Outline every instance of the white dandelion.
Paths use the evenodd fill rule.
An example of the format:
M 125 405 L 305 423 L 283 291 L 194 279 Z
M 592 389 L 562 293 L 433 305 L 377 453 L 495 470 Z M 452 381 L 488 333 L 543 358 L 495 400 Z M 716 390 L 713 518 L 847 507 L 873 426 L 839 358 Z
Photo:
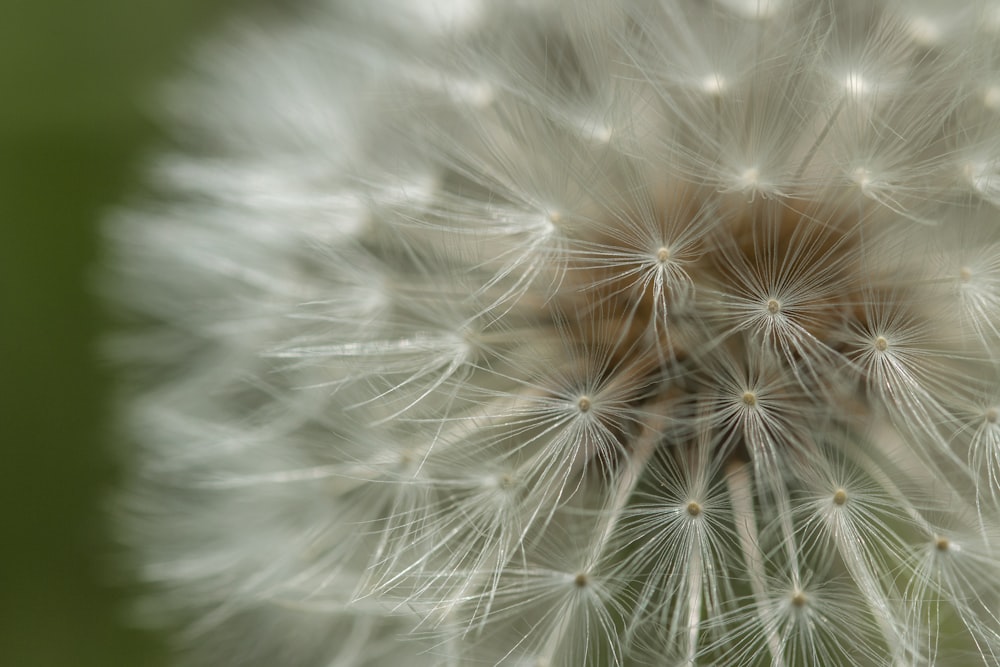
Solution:
M 149 188 L 110 219 L 105 291 L 123 319 L 107 346 L 122 370 L 121 421 L 132 447 L 115 517 L 137 579 L 149 585 L 136 618 L 174 633 L 179 664 L 346 666 L 856 665 L 996 665 L 1000 659 L 1000 8 L 987 0 L 954 11 L 946 2 L 723 0 L 622 1 L 316 0 L 283 17 L 249 17 L 213 40 L 196 59 L 197 71 L 167 89 L 162 106 L 175 137 L 149 165 Z

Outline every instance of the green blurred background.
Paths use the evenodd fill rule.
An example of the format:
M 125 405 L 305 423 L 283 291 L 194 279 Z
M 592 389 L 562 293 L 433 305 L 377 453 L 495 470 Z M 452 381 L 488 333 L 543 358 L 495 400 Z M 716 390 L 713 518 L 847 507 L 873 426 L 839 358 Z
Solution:
M 194 43 L 233 12 L 242 11 L 247 3 L 234 0 L 0 0 L 0 451 L 0 665 L 7 667 L 165 666 L 165 648 L 160 638 L 128 628 L 124 607 L 127 591 L 107 587 L 109 542 L 99 507 L 118 474 L 109 453 L 109 374 L 95 356 L 96 341 L 102 326 L 99 303 L 89 294 L 88 279 L 99 253 L 98 222 L 105 210 L 138 186 L 138 167 L 145 152 L 157 142 L 157 130 L 142 114 L 143 101 L 155 82 L 180 70 Z

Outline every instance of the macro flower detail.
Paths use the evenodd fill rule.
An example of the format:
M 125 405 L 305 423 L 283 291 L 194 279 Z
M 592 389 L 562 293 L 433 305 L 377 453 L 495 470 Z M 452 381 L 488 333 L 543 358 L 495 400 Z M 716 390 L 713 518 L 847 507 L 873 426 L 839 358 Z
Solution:
M 139 579 L 151 585 L 140 618 L 174 630 L 183 664 L 343 666 L 914 665 L 1000 665 L 1000 3 L 737 0 L 588 1 L 384 0 L 362 3 L 316 0 L 289 13 L 234 25 L 200 52 L 198 71 L 168 89 L 163 106 L 176 138 L 150 164 L 149 191 L 118 211 L 107 226 L 111 258 L 105 288 L 124 320 L 108 346 L 123 368 L 122 421 L 133 447 L 116 517 Z

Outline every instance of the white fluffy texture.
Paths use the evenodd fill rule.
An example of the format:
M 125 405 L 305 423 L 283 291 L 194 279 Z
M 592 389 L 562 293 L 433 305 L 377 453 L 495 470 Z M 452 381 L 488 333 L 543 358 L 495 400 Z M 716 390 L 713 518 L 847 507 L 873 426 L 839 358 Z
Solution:
M 1000 5 L 995 3 L 739 0 L 489 2 L 485 0 L 342 1 L 312 6 L 291 19 L 232 29 L 202 54 L 200 73 L 172 88 L 166 106 L 179 140 L 150 169 L 154 191 L 111 221 L 109 292 L 131 320 L 110 346 L 131 375 L 123 419 L 137 447 L 119 521 L 141 579 L 153 585 L 143 617 L 175 629 L 186 662 L 215 666 L 482 665 L 1000 665 Z

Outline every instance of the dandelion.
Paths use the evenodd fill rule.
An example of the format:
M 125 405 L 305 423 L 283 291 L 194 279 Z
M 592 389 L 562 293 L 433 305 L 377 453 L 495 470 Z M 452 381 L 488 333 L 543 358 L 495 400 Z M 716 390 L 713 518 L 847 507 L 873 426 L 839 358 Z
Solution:
M 177 137 L 150 165 L 150 188 L 110 220 L 106 291 L 124 320 L 108 347 L 123 369 L 122 423 L 134 444 L 116 518 L 138 579 L 151 585 L 138 618 L 175 633 L 181 664 L 360 666 L 884 665 L 1000 665 L 1000 6 L 984 0 L 956 10 L 941 2 L 727 0 L 490 2 L 475 0 L 341 2 L 320 0 L 287 17 L 235 25 L 202 51 L 198 71 L 168 90 L 163 104 Z

